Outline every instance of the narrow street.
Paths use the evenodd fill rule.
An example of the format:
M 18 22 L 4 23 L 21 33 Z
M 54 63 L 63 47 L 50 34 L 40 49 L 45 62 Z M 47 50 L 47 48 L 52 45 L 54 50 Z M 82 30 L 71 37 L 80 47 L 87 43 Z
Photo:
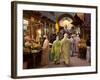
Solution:
M 82 59 L 77 57 L 78 56 L 72 56 L 74 57 L 70 57 L 70 63 L 69 67 L 75 67 L 82 66 L 90 66 L 92 64 L 88 62 L 87 63 L 86 59 Z M 68 67 L 68 66 L 65 65 L 62 61 L 63 60 L 60 60 L 60 64 L 54 64 L 54 62 L 48 62 L 50 63 L 42 68 L 48 68 L 51 67 L 49 68 L 58 67 Z

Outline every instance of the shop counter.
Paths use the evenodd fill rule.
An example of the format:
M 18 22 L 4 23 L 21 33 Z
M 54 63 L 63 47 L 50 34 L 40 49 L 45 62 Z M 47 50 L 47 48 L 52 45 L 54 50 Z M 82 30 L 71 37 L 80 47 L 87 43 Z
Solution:
M 24 51 L 23 58 L 23 62 L 26 62 L 27 64 L 25 68 L 24 66 L 25 69 L 38 68 L 40 66 L 42 53 L 42 49 L 37 49 L 39 50 L 33 49 L 35 50 L 30 50 Z

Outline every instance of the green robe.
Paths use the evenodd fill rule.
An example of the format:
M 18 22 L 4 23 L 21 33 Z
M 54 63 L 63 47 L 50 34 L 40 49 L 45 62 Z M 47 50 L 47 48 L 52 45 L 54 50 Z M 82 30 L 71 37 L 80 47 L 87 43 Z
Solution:
M 59 61 L 60 59 L 61 46 L 61 44 L 60 40 L 55 40 L 53 43 L 51 52 L 53 59 L 53 61 Z
M 64 60 L 65 64 L 69 64 L 70 62 L 70 53 L 71 45 L 70 41 L 66 38 L 65 38 L 61 40 L 61 54 Z

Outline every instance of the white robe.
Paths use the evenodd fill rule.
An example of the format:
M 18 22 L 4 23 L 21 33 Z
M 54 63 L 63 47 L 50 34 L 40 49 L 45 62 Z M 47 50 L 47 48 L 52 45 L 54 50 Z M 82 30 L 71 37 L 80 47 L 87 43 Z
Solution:
M 64 60 L 65 64 L 69 64 L 70 62 L 70 49 L 71 47 L 70 40 L 66 38 L 63 38 L 61 41 L 61 53 Z
M 41 58 L 42 62 L 41 60 L 41 65 L 47 65 L 49 62 L 49 43 L 48 39 L 45 39 L 44 44 L 43 42 L 43 46 L 42 50 L 43 48 L 42 55 L 42 60 Z

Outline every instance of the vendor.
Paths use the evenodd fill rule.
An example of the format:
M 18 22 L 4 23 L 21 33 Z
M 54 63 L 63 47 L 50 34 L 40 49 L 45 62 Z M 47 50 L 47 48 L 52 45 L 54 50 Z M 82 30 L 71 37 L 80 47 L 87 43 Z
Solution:
M 86 41 L 83 39 L 81 39 L 78 45 L 79 51 L 78 57 L 83 58 L 81 59 L 86 59 L 86 49 L 87 51 L 86 46 Z
M 30 52 L 31 44 L 31 39 L 29 35 L 26 35 L 24 38 L 24 52 Z

